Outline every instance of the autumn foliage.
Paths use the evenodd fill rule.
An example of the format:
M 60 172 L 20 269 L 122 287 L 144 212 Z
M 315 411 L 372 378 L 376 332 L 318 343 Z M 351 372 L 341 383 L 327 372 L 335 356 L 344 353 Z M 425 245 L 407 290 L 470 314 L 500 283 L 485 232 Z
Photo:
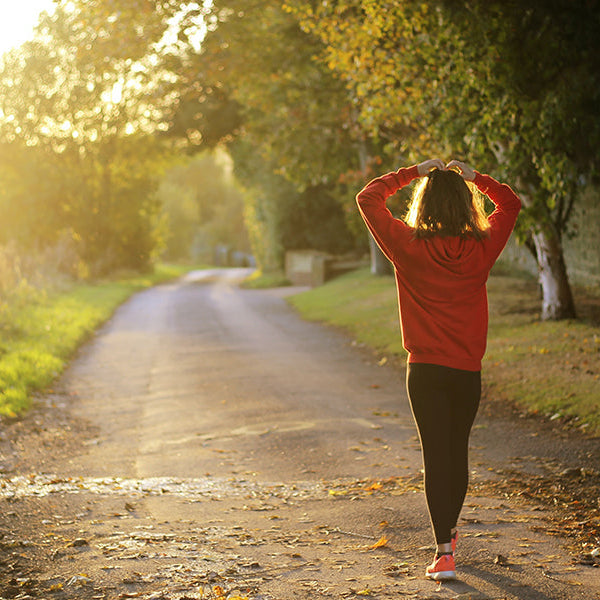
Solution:
M 329 252 L 366 251 L 368 242 L 353 205 L 354 195 L 368 177 L 434 155 L 461 158 L 514 186 L 526 205 L 518 227 L 520 240 L 532 251 L 540 268 L 544 318 L 563 318 L 575 314 L 561 240 L 571 233 L 570 220 L 582 189 L 598 182 L 600 82 L 596 62 L 600 13 L 597 0 L 507 3 L 496 1 L 431 0 L 415 3 L 384 0 L 344 0 L 340 2 L 216 0 L 210 3 L 181 3 L 174 0 L 131 0 L 95 2 L 57 0 L 54 14 L 42 18 L 34 39 L 4 56 L 0 68 L 0 242 L 15 240 L 26 248 L 50 246 L 66 236 L 74 242 L 82 270 L 96 275 L 122 267 L 146 269 L 164 248 L 165 235 L 162 200 L 155 193 L 172 158 L 224 146 L 234 161 L 234 171 L 244 195 L 246 226 L 260 266 L 281 266 L 285 250 L 311 246 Z

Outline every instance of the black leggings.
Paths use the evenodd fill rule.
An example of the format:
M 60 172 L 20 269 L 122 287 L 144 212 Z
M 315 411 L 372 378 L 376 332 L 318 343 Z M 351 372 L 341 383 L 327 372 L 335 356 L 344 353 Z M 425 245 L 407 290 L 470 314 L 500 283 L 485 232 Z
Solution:
M 466 495 L 469 477 L 468 456 L 469 435 L 478 409 L 481 393 L 481 374 L 432 364 L 413 363 L 407 366 L 407 387 L 409 399 L 419 434 L 423 456 L 425 493 L 430 517 L 437 545 L 451 541 L 451 529 L 455 527 Z

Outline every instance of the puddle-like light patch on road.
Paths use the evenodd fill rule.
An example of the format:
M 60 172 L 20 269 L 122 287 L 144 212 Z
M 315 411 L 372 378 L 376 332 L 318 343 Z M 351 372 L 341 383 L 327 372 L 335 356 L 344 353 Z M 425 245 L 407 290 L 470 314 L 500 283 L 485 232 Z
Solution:
M 151 496 L 166 494 L 185 497 L 189 499 L 217 499 L 238 496 L 264 497 L 271 496 L 295 498 L 307 497 L 327 493 L 325 486 L 317 482 L 300 482 L 284 483 L 254 482 L 238 479 L 152 477 L 137 479 L 133 478 L 105 477 L 100 478 L 84 477 L 62 477 L 40 474 L 0 478 L 0 498 L 13 499 L 27 497 L 40 497 L 58 493 L 75 494 L 87 492 L 100 495 Z

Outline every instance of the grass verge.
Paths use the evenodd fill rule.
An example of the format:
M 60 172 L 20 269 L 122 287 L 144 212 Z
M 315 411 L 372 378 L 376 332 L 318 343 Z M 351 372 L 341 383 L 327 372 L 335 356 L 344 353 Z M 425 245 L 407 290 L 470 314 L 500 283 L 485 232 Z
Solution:
M 0 331 L 0 415 L 15 417 L 23 413 L 31 406 L 31 394 L 47 387 L 62 371 L 66 363 L 78 347 L 98 326 L 109 318 L 117 307 L 134 292 L 174 278 L 188 271 L 190 267 L 160 264 L 151 274 L 123 276 L 118 279 L 90 284 L 74 284 L 64 291 L 34 293 L 29 299 L 13 306 L 5 306 Z
M 488 284 L 490 323 L 487 352 L 483 367 L 484 393 L 487 398 L 510 403 L 525 413 L 539 415 L 592 435 L 600 435 L 600 329 L 597 318 L 600 299 L 577 289 L 578 311 L 584 318 L 578 321 L 540 322 L 539 315 L 540 302 L 537 285 L 533 279 L 493 272 Z M 400 339 L 394 277 L 375 277 L 365 269 L 341 276 L 323 286 L 292 296 L 288 300 L 304 317 L 343 328 L 359 343 L 371 347 L 381 355 L 383 363 L 388 358 L 401 358 L 405 356 Z
M 286 277 L 283 271 L 276 271 L 264 272 L 258 269 L 246 278 L 242 284 L 242 287 L 249 289 L 262 289 L 286 286 L 290 285 L 290 281 Z

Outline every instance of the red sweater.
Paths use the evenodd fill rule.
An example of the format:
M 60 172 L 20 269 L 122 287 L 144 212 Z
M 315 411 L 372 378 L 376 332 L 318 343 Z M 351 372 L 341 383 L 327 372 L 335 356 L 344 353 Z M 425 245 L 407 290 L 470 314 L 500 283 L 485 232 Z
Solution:
M 503 249 L 510 235 L 521 207 L 521 202 L 509 186 L 499 183 L 489 176 L 476 173 L 474 184 L 493 201 L 496 210 L 489 216 L 489 237 L 482 239 L 438 236 L 416 239 L 412 228 L 393 216 L 386 206 L 387 198 L 419 176 L 416 166 L 389 173 L 373 180 L 357 195 L 357 202 L 363 218 L 381 249 L 393 264 L 395 269 L 403 344 L 409 355 L 409 362 L 436 364 L 469 371 L 479 371 L 486 346 L 488 321 L 486 282 L 491 268 Z

